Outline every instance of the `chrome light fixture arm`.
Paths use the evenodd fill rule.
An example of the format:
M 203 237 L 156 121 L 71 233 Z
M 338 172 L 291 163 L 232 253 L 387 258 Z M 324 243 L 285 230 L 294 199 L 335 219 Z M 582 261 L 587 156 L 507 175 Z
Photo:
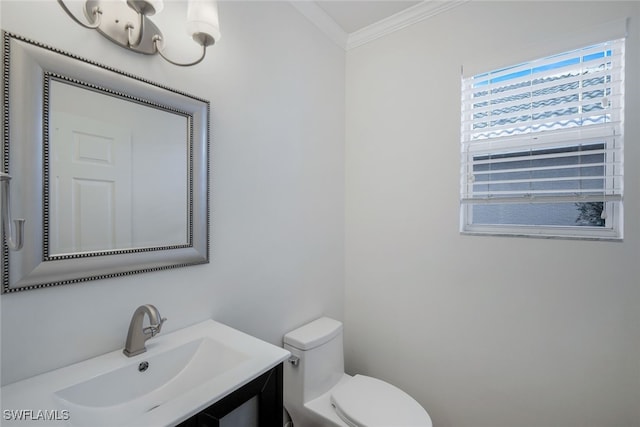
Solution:
M 162 40 L 161 36 L 157 35 L 153 37 L 153 42 L 157 52 L 162 58 L 173 65 L 185 67 L 195 65 L 201 62 L 205 58 L 206 54 L 207 44 L 201 44 L 202 48 L 202 53 L 198 60 L 188 63 L 179 63 L 174 61 L 167 57 L 159 46 L 159 44 Z M 194 38 L 195 40 L 195 35 Z
M 1 214 L 2 218 L 2 228 L 5 234 L 6 241 L 9 249 L 17 251 L 22 248 L 24 241 L 24 219 L 19 219 L 11 220 L 10 207 L 10 192 L 9 183 L 12 177 L 6 173 L 0 172 L 1 196 L 2 210 Z
M 128 47 L 132 49 L 138 47 L 141 43 L 143 39 L 143 35 L 145 30 L 145 24 L 144 26 L 145 18 L 142 13 L 138 13 L 138 24 L 137 37 L 134 38 L 133 34 L 136 27 L 130 22 L 125 25 L 125 29 L 127 30 L 127 37 Z
M 101 22 L 102 10 L 98 7 L 93 7 L 92 11 L 95 21 L 91 24 L 87 24 L 79 20 L 67 7 L 63 0 L 57 0 L 58 3 L 70 18 L 83 27 L 89 29 L 96 29 L 100 26 Z

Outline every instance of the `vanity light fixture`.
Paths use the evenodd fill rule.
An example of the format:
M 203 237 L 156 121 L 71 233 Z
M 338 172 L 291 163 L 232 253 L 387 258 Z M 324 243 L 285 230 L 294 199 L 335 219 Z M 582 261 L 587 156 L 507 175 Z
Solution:
M 220 38 L 218 11 L 216 0 L 189 0 L 187 7 L 187 30 L 195 42 L 202 46 L 202 54 L 200 58 L 190 63 L 179 63 L 168 58 L 163 51 L 162 47 L 163 35 L 159 28 L 151 21 L 149 17 L 162 11 L 164 5 L 163 0 L 85 0 L 84 11 L 88 23 L 81 21 L 67 7 L 63 0 L 57 0 L 59 4 L 68 15 L 78 24 L 89 29 L 94 29 L 113 42 L 121 46 L 139 53 L 151 55 L 158 54 L 172 64 L 179 66 L 189 66 L 197 64 L 204 59 L 207 47 L 217 42 Z

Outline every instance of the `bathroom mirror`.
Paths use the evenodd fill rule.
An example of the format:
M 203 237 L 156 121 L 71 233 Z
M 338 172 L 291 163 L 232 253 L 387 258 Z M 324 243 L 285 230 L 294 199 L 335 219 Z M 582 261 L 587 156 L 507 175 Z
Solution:
M 207 101 L 3 31 L 3 171 L 12 176 L 10 205 L 13 218 L 25 218 L 24 245 L 20 251 L 9 250 L 4 239 L 2 245 L 2 292 L 7 293 L 209 262 L 209 176 L 209 105 Z

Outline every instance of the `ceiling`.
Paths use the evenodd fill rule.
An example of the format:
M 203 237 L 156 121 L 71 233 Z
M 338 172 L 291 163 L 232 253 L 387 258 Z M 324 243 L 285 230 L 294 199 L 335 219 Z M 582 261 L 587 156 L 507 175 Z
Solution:
M 344 30 L 348 35 L 397 13 L 417 4 L 422 1 L 396 0 L 316 0 L 316 4 Z

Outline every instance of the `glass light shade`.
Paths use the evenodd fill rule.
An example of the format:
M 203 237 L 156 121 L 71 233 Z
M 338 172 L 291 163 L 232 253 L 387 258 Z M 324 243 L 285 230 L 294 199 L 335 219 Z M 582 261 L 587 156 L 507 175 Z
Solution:
M 219 25 L 218 9 L 216 0 L 189 0 L 187 11 L 187 31 L 192 37 L 197 34 L 204 34 L 210 37 L 216 42 L 220 39 L 221 35 Z
M 164 4 L 163 0 L 147 0 L 152 6 L 154 9 L 156 14 L 160 13 L 163 9 L 164 8 Z

